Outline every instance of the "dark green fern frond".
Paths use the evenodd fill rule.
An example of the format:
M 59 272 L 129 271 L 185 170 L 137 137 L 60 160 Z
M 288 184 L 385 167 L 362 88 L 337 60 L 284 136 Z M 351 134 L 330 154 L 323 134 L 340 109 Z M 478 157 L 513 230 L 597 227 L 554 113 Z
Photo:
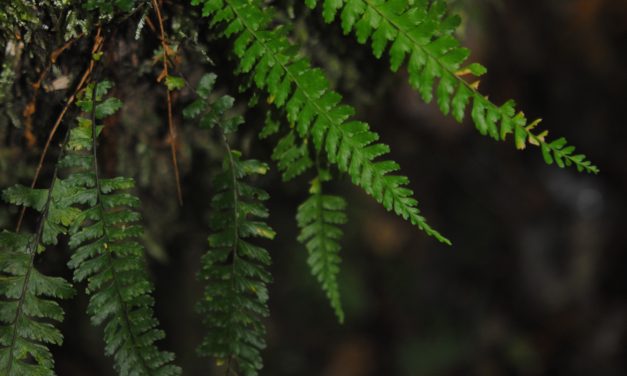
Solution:
M 143 246 L 136 240 L 142 233 L 142 227 L 137 223 L 141 216 L 135 210 L 140 204 L 139 199 L 126 191 L 134 187 L 133 179 L 126 178 L 105 179 L 99 176 L 96 148 L 97 129 L 96 122 L 114 113 L 121 105 L 115 98 L 102 99 L 111 85 L 106 82 L 97 85 L 91 84 L 77 103 L 84 112 L 91 113 L 91 119 L 79 118 L 78 124 L 71 132 L 68 155 L 63 161 L 65 165 L 75 168 L 66 180 L 71 182 L 83 199 L 79 216 L 72 229 L 69 245 L 74 251 L 69 264 L 74 271 L 74 280 L 87 282 L 87 292 L 90 296 L 88 311 L 95 326 L 104 324 L 105 353 L 114 358 L 116 371 L 121 375 L 180 375 L 180 369 L 171 363 L 175 357 L 172 353 L 160 351 L 155 343 L 166 335 L 158 327 L 158 322 L 154 317 L 153 308 L 154 300 L 152 296 L 153 287 L 147 274 Z
M 234 44 L 234 52 L 240 59 L 240 71 L 251 74 L 256 85 L 270 94 L 269 101 L 286 110 L 288 122 L 293 123 L 300 137 L 310 139 L 317 150 L 325 150 L 329 161 L 351 176 L 353 183 L 361 187 L 387 209 L 394 212 L 442 242 L 451 243 L 428 224 L 418 209 L 418 203 L 413 197 L 413 192 L 407 188 L 408 178 L 401 175 L 391 175 L 400 168 L 397 163 L 387 160 L 379 161 L 375 159 L 389 153 L 389 146 L 376 142 L 379 136 L 370 130 L 366 123 L 350 120 L 354 113 L 354 108 L 340 103 L 342 98 L 339 94 L 329 89 L 330 85 L 321 70 L 312 68 L 306 60 L 298 56 L 296 48 L 288 40 L 285 28 L 271 28 L 273 9 L 257 1 L 235 0 L 192 0 L 192 4 L 203 4 L 203 16 L 211 16 L 213 24 L 226 23 L 225 36 L 237 35 Z
M 255 174 L 265 174 L 268 165 L 254 160 L 241 160 L 238 151 L 229 151 L 225 157 L 222 171 L 214 180 L 215 194 L 212 199 L 211 234 L 209 238 L 209 251 L 202 257 L 202 269 L 198 276 L 206 285 L 202 300 L 197 307 L 209 332 L 198 349 L 201 355 L 214 357 L 220 365 L 226 365 L 228 371 L 238 369 L 242 375 L 256 375 L 263 365 L 260 352 L 265 346 L 265 329 L 261 320 L 269 315 L 267 283 L 272 279 L 267 269 L 271 261 L 269 253 L 265 249 L 251 243 L 247 239 L 255 237 L 273 239 L 276 233 L 262 221 L 268 216 L 267 209 L 260 203 L 268 198 L 267 193 L 241 181 L 247 176 Z
M 322 194 L 322 180 L 327 180 L 320 176 L 311 183 L 310 196 L 298 209 L 297 218 L 298 225 L 301 230 L 298 240 L 306 246 L 309 254 L 308 263 L 313 274 L 321 285 L 327 296 L 340 322 L 344 322 L 344 313 L 341 303 L 337 275 L 340 269 L 340 261 L 339 252 L 341 248 L 339 242 L 343 231 L 337 226 L 346 223 L 347 219 L 345 212 L 346 202 L 342 197 Z
M 48 347 L 49 344 L 61 345 L 63 336 L 53 324 L 63 320 L 64 312 L 55 299 L 66 299 L 75 294 L 72 286 L 62 278 L 46 276 L 40 273 L 34 266 L 35 258 L 49 246 L 57 244 L 58 235 L 66 232 L 66 227 L 74 221 L 78 213 L 70 206 L 75 202 L 69 193 L 66 185 L 57 175 L 58 167 L 55 168 L 49 189 L 34 189 L 18 185 L 3 190 L 3 199 L 12 204 L 34 209 L 40 213 L 36 234 L 16 233 L 4 231 L 0 235 L 0 374 L 10 376 L 41 375 L 53 375 L 54 361 Z
M 4 230 L 0 235 L 0 314 L 0 374 L 8 376 L 54 375 L 54 361 L 47 345 L 61 345 L 63 338 L 62 333 L 51 323 L 63 321 L 64 311 L 54 299 L 68 299 L 75 293 L 72 286 L 62 278 L 46 276 L 37 271 L 33 264 L 36 254 L 44 250 L 38 235 L 28 234 L 18 234 Z
M 202 128 L 220 127 L 226 151 L 221 170 L 212 183 L 216 191 L 211 201 L 209 251 L 202 257 L 199 278 L 206 285 L 203 297 L 197 306 L 208 332 L 198 349 L 200 355 L 215 358 L 218 365 L 226 365 L 226 374 L 256 375 L 262 367 L 261 351 L 265 346 L 265 328 L 261 320 L 269 315 L 267 284 L 272 280 L 267 268 L 272 260 L 267 250 L 249 242 L 250 238 L 274 239 L 275 233 L 263 220 L 268 217 L 268 211 L 261 203 L 269 198 L 266 192 L 242 181 L 252 175 L 264 175 L 268 169 L 267 164 L 254 160 L 242 160 L 240 152 L 231 150 L 226 136 L 236 131 L 243 120 L 240 116 L 228 118 L 224 113 L 233 106 L 233 97 L 223 96 L 211 102 L 209 97 L 216 78 L 215 74 L 208 74 L 201 79 L 196 92 L 199 98 L 190 104 L 183 112 L 187 118 L 198 118 Z
M 228 95 L 222 96 L 214 101 L 209 101 L 217 76 L 211 73 L 203 76 L 199 82 L 195 92 L 198 98 L 186 107 L 183 111 L 184 117 L 190 119 L 198 119 L 200 127 L 206 129 L 211 129 L 218 125 L 227 133 L 235 131 L 244 121 L 242 116 L 236 116 L 228 118 L 224 116 L 226 111 L 230 110 L 233 106 L 234 102 L 234 98 Z
M 444 115 L 451 113 L 457 121 L 461 122 L 470 103 L 472 118 L 477 129 L 482 135 L 505 141 L 507 135 L 513 133 L 515 145 L 518 149 L 525 149 L 527 144 L 539 146 L 547 163 L 556 163 L 560 167 L 573 165 L 580 171 L 595 173 L 599 171 L 584 155 L 574 153 L 575 148 L 567 145 L 566 140 L 562 138 L 553 142 L 547 142 L 548 131 L 536 133 L 534 128 L 538 125 L 539 121 L 529 123 L 521 111 L 517 113 L 513 100 L 501 106 L 496 105 L 478 91 L 479 81 L 467 82 L 465 76 L 477 78 L 486 73 L 486 68 L 476 63 L 464 65 L 470 53 L 453 35 L 460 22 L 460 17 L 448 15 L 446 0 L 421 0 L 417 1 L 395 0 L 323 0 L 323 16 L 326 22 L 332 22 L 340 9 L 342 27 L 345 35 L 354 30 L 358 41 L 363 44 L 371 38 L 373 54 L 379 59 L 389 45 L 391 71 L 396 71 L 407 59 L 410 84 L 419 91 L 425 102 L 432 102 L 434 87 L 438 104 Z M 318 0 L 305 0 L 306 5 L 312 8 L 316 6 Z

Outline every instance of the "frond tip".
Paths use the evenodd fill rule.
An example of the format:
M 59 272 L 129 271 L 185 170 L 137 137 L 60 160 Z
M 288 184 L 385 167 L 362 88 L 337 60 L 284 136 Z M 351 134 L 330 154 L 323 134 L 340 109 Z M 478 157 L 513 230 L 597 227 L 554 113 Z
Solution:
M 344 314 L 341 303 L 337 277 L 340 267 L 340 261 L 339 252 L 341 247 L 338 241 L 342 234 L 342 230 L 337 226 L 346 223 L 347 218 L 345 213 L 346 203 L 342 197 L 322 194 L 320 178 L 316 178 L 312 183 L 310 191 L 311 195 L 298 209 L 297 216 L 298 225 L 301 230 L 297 240 L 305 245 L 309 253 L 308 262 L 312 273 L 318 280 L 326 294 L 341 324 L 344 320 Z
M 339 11 L 344 34 L 354 31 L 358 42 L 364 44 L 370 39 L 373 53 L 379 59 L 389 45 L 390 65 L 392 71 L 397 71 L 406 60 L 410 83 L 421 95 L 425 102 L 431 102 L 435 96 L 439 107 L 445 115 L 451 114 L 459 123 L 463 120 L 469 106 L 472 120 L 480 134 L 498 140 L 505 141 L 508 134 L 513 133 L 516 148 L 524 149 L 528 143 L 540 147 L 547 163 L 555 160 L 559 167 L 574 166 L 580 171 L 597 174 L 600 170 L 582 155 L 573 153 L 574 149 L 559 141 L 550 143 L 545 141 L 548 132 L 535 133 L 534 128 L 540 121 L 528 122 L 523 113 L 516 111 L 513 100 L 499 107 L 478 91 L 479 77 L 487 72 L 486 68 L 477 63 L 465 64 L 471 52 L 456 39 L 454 33 L 462 20 L 457 16 L 448 14 L 446 0 L 399 1 L 395 0 L 323 0 L 322 13 L 326 22 L 332 22 Z M 306 5 L 313 9 L 319 1 L 306 0 Z M 472 77 L 471 81 L 467 81 L 466 77 Z

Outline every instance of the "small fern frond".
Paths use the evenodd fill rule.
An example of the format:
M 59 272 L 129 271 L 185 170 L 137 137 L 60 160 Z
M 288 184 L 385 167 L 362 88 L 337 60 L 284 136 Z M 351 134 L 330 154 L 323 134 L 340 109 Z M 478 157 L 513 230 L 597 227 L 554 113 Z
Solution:
M 262 203 L 269 198 L 267 193 L 244 182 L 245 178 L 254 175 L 264 175 L 268 169 L 267 164 L 254 160 L 242 160 L 240 152 L 231 150 L 226 136 L 234 132 L 243 121 L 240 116 L 228 117 L 224 114 L 233 106 L 233 98 L 226 95 L 210 102 L 210 95 L 216 78 L 215 74 L 207 74 L 200 80 L 196 93 L 199 97 L 184 110 L 185 117 L 199 119 L 200 126 L 207 129 L 219 125 L 226 151 L 221 171 L 214 179 L 213 185 L 216 190 L 211 202 L 209 250 L 202 258 L 198 277 L 205 285 L 203 297 L 196 308 L 209 332 L 198 348 L 199 355 L 216 358 L 217 364 L 226 366 L 226 374 L 256 375 L 262 367 L 261 351 L 265 346 L 265 328 L 261 320 L 269 315 L 267 285 L 272 279 L 267 269 L 271 261 L 268 251 L 249 242 L 250 238 L 274 239 L 275 233 L 263 220 L 268 217 L 268 212 Z
M 396 162 L 387 160 L 381 161 L 375 160 L 389 152 L 389 146 L 376 142 L 380 136 L 370 130 L 366 123 L 349 120 L 354 114 L 354 108 L 340 103 L 342 97 L 332 89 L 321 70 L 312 68 L 306 59 L 299 57 L 296 49 L 287 38 L 286 31 L 283 27 L 272 28 L 273 8 L 258 1 L 236 0 L 192 0 L 193 4 L 203 4 L 203 16 L 211 16 L 212 24 L 227 23 L 223 34 L 227 37 L 237 35 L 234 44 L 234 52 L 240 59 L 239 71 L 251 74 L 256 85 L 270 94 L 268 101 L 285 110 L 290 124 L 294 124 L 297 132 L 303 139 L 311 139 L 316 150 L 325 150 L 329 161 L 351 176 L 353 183 L 361 187 L 388 210 L 396 213 L 443 243 L 451 242 L 430 226 L 420 212 L 412 191 L 406 187 L 410 181 L 406 176 L 390 174 L 400 169 Z
M 466 65 L 470 50 L 462 46 L 453 34 L 461 21 L 459 16 L 448 16 L 446 0 L 422 0 L 418 1 L 392 0 L 324 0 L 322 12 L 325 22 L 332 22 L 340 9 L 342 29 L 346 35 L 354 30 L 359 43 L 365 44 L 371 38 L 373 54 L 380 59 L 389 43 L 389 50 L 391 70 L 396 72 L 407 58 L 410 84 L 420 93 L 425 102 L 432 102 L 434 87 L 439 108 L 446 115 L 450 114 L 461 123 L 471 102 L 471 116 L 480 134 L 504 141 L 512 132 L 516 149 L 525 149 L 527 144 L 539 146 L 546 162 L 551 165 L 554 161 L 560 167 L 575 165 L 578 170 L 596 174 L 600 171 L 583 155 L 574 153 L 574 147 L 568 146 L 563 138 L 553 142 L 546 141 L 547 131 L 536 133 L 534 129 L 540 121 L 529 123 L 521 111 L 517 113 L 513 100 L 501 106 L 496 105 L 478 91 L 479 77 L 486 73 L 486 68 L 477 63 Z M 307 6 L 314 8 L 319 0 L 304 0 Z M 473 77 L 474 82 L 465 81 L 467 76 Z
M 98 121 L 114 113 L 122 103 L 113 98 L 103 99 L 110 86 L 108 82 L 90 84 L 77 103 L 84 112 L 91 113 L 91 119 L 79 118 L 77 126 L 71 130 L 68 156 L 64 159 L 65 165 L 75 167 L 67 180 L 83 198 L 79 216 L 72 228 L 69 246 L 74 252 L 68 265 L 74 270 L 74 279 L 78 282 L 87 280 L 86 290 L 90 297 L 88 312 L 94 325 L 104 324 L 105 353 L 114 357 L 116 371 L 121 375 L 158 375 L 162 376 L 179 375 L 182 371 L 172 363 L 174 357 L 172 353 L 160 351 L 154 343 L 166 336 L 159 328 L 152 309 L 154 302 L 152 295 L 153 288 L 147 273 L 143 247 L 137 240 L 143 231 L 138 222 L 140 215 L 135 210 L 140 204 L 139 199 L 125 191 L 134 188 L 133 179 L 120 177 L 109 179 L 101 178 L 98 170 L 97 147 Z
M 309 253 L 308 262 L 312 273 L 321 285 L 327 296 L 341 324 L 344 320 L 344 313 L 341 303 L 339 288 L 337 278 L 340 268 L 340 261 L 339 252 L 341 248 L 339 242 L 343 231 L 337 226 L 346 223 L 347 219 L 345 212 L 346 204 L 345 200 L 340 196 L 326 195 L 322 191 L 322 176 L 319 176 L 311 182 L 310 197 L 298 207 L 297 220 L 300 231 L 298 240 L 305 245 Z

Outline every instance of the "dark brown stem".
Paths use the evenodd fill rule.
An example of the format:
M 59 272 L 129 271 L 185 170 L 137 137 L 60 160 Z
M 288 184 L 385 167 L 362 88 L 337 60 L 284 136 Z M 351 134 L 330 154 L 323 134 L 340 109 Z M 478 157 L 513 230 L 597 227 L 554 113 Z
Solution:
M 50 132 L 41 155 L 32 181 L 30 187 L 34 188 L 38 180 L 48 151 L 51 143 L 58 130 L 58 129 L 70 107 L 74 102 L 78 94 L 84 87 L 94 68 L 95 61 L 90 55 L 90 63 L 83 75 L 72 95 L 68 99 L 66 104 L 57 118 Z M 101 28 L 98 27 L 91 53 L 92 55 L 101 51 L 104 39 L 101 35 Z M 26 209 L 26 206 L 21 210 L 16 227 L 16 232 L 20 231 Z
M 177 194 L 179 205 L 183 204 L 181 184 L 180 183 L 180 174 L 178 166 L 177 153 L 176 147 L 177 143 L 177 134 L 173 119 L 172 108 L 172 94 L 166 84 L 167 109 L 168 113 L 167 116 L 172 162 L 175 175 Z M 151 0 L 157 17 L 160 31 L 160 39 L 163 51 L 163 69 L 161 77 L 166 80 L 169 74 L 168 67 L 168 54 L 169 46 L 168 46 L 160 7 L 157 0 Z

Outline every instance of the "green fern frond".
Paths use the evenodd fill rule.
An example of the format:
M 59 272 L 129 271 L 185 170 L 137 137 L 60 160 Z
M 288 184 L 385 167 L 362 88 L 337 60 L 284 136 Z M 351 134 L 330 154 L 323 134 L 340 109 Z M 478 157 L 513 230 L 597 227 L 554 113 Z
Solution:
M 17 185 L 3 190 L 2 197 L 6 202 L 40 212 L 36 234 L 22 234 L 6 231 L 0 233 L 0 307 L 0 370 L 2 375 L 13 376 L 40 375 L 54 375 L 54 360 L 47 345 L 61 345 L 63 341 L 62 333 L 52 324 L 63 321 L 64 311 L 55 299 L 68 299 L 75 293 L 72 285 L 62 278 L 43 275 L 34 266 L 36 256 L 45 251 L 46 246 L 57 244 L 59 235 L 67 233 L 67 226 L 73 223 L 79 212 L 71 206 L 76 202 L 74 196 L 68 194 L 67 185 L 58 176 L 59 162 L 54 170 L 49 189 L 37 189 Z M 69 140 L 67 136 L 62 145 L 67 145 Z M 59 161 L 64 157 L 62 152 L 59 156 Z
M 43 275 L 32 265 L 38 252 L 44 251 L 37 234 L 18 234 L 4 230 L 0 235 L 0 296 L 2 300 L 0 304 L 0 371 L 2 375 L 11 376 L 54 375 L 54 360 L 47 345 L 62 345 L 63 335 L 52 323 L 61 322 L 64 316 L 64 311 L 54 299 L 69 299 L 74 293 L 72 286 L 62 278 Z
M 105 353 L 114 357 L 116 371 L 121 375 L 179 375 L 182 371 L 172 363 L 174 357 L 172 353 L 160 351 L 154 343 L 166 336 L 159 328 L 152 309 L 154 302 L 152 295 L 153 288 L 146 270 L 143 247 L 137 240 L 143 231 L 138 222 L 140 215 L 135 210 L 140 204 L 139 199 L 125 191 L 134 188 L 134 180 L 127 178 L 106 179 L 99 176 L 96 148 L 96 141 L 99 128 L 95 122 L 111 115 L 121 106 L 121 102 L 114 98 L 102 99 L 110 87 L 108 82 L 89 85 L 77 103 L 82 110 L 91 114 L 91 119 L 79 118 L 77 126 L 71 130 L 68 155 L 62 161 L 64 166 L 72 166 L 73 170 L 66 180 L 82 199 L 79 216 L 72 227 L 69 245 L 74 252 L 68 265 L 74 270 L 74 279 L 78 282 L 87 280 L 86 290 L 90 297 L 88 312 L 94 325 L 104 324 Z
M 211 233 L 209 240 L 210 250 L 202 257 L 202 269 L 198 276 L 206 285 L 202 300 L 197 307 L 209 332 L 198 349 L 201 355 L 214 357 L 219 365 L 226 364 L 228 373 L 237 367 L 243 375 L 256 375 L 263 365 L 260 352 L 265 346 L 265 329 L 261 320 L 269 314 L 267 285 L 272 279 L 267 269 L 271 261 L 269 253 L 265 249 L 251 243 L 246 239 L 254 237 L 273 239 L 276 233 L 261 220 L 268 216 L 267 209 L 260 203 L 268 198 L 267 193 L 241 181 L 247 176 L 255 174 L 264 174 L 267 170 L 267 165 L 254 160 L 241 160 L 239 152 L 231 151 L 225 157 L 222 173 L 215 177 L 214 186 L 217 190 L 212 200 Z
M 31 208 L 40 213 L 36 234 L 17 233 L 6 231 L 0 232 L 0 323 L 0 371 L 2 375 L 12 376 L 33 375 L 53 375 L 54 361 L 48 347 L 49 344 L 61 345 L 63 337 L 61 333 L 53 324 L 63 321 L 64 311 L 54 299 L 69 299 L 74 293 L 72 286 L 62 278 L 43 275 L 34 266 L 35 258 L 49 246 L 57 244 L 59 234 L 66 233 L 68 227 L 75 219 L 78 213 L 71 206 L 76 200 L 69 194 L 67 184 L 57 176 L 58 167 L 55 167 L 49 189 L 35 189 L 18 185 L 5 189 L 2 196 L 6 202 L 27 208 Z
M 535 133 L 539 120 L 529 123 L 522 112 L 517 113 L 513 100 L 501 106 L 496 105 L 478 91 L 479 81 L 469 82 L 463 77 L 470 76 L 477 79 L 487 72 L 486 68 L 476 63 L 465 65 L 469 52 L 453 35 L 460 22 L 459 16 L 448 16 L 446 0 L 421 0 L 417 1 L 397 0 L 324 0 L 322 12 L 325 22 L 332 22 L 340 9 L 342 29 L 346 35 L 354 30 L 359 43 L 365 44 L 370 38 L 374 55 L 380 59 L 389 44 L 389 50 L 391 70 L 396 72 L 407 59 L 410 84 L 419 91 L 425 102 L 432 102 L 435 87 L 438 106 L 445 115 L 451 113 L 456 120 L 461 122 L 470 103 L 472 118 L 477 129 L 482 135 L 505 141 L 508 135 L 512 133 L 516 149 L 525 149 L 528 143 L 540 147 L 545 160 L 549 164 L 555 163 L 560 167 L 575 165 L 578 170 L 596 174 L 600 171 L 583 155 L 575 153 L 575 148 L 567 145 L 566 140 L 562 138 L 553 142 L 547 142 L 548 131 Z M 305 0 L 306 5 L 313 9 L 317 4 L 318 0 Z
M 301 230 L 298 240 L 305 245 L 309 253 L 308 262 L 313 275 L 317 278 L 328 298 L 341 324 L 344 320 L 344 313 L 341 303 L 337 275 L 340 269 L 340 261 L 339 252 L 341 248 L 338 242 L 342 235 L 342 230 L 337 226 L 346 223 L 347 219 L 345 212 L 346 202 L 342 197 L 322 194 L 322 186 L 323 176 L 318 176 L 312 183 L 310 190 L 310 197 L 298 207 L 297 218 L 298 225 Z
M 255 160 L 242 160 L 240 152 L 231 150 L 226 136 L 235 132 L 243 120 L 240 116 L 228 117 L 224 114 L 233 106 L 233 98 L 226 95 L 210 102 L 210 96 L 216 78 L 215 74 L 207 74 L 200 80 L 196 93 L 199 98 L 190 104 L 183 112 L 187 118 L 198 118 L 201 128 L 212 128 L 217 124 L 222 134 L 226 152 L 221 171 L 214 179 L 213 185 L 216 190 L 211 201 L 212 211 L 210 221 L 209 251 L 202 257 L 198 278 L 206 284 L 203 297 L 196 308 L 209 332 L 198 348 L 199 355 L 216 358 L 217 364 L 226 366 L 226 375 L 238 369 L 243 375 L 256 375 L 262 367 L 261 351 L 265 346 L 265 328 L 261 320 L 269 315 L 267 285 L 272 279 L 267 269 L 271 261 L 268 251 L 249 242 L 250 238 L 274 239 L 275 233 L 263 220 L 268 217 L 268 211 L 261 203 L 269 198 L 267 193 L 244 182 L 245 177 L 265 174 L 269 168 L 266 164 Z
M 351 176 L 353 183 L 361 187 L 387 209 L 394 212 L 442 242 L 451 243 L 428 224 L 418 209 L 418 203 L 413 197 L 413 192 L 407 188 L 408 177 L 390 174 L 400 169 L 398 164 L 390 160 L 379 161 L 375 160 L 389 152 L 389 146 L 376 142 L 379 136 L 370 130 L 366 123 L 349 120 L 355 113 L 352 107 L 340 104 L 342 97 L 337 93 L 329 89 L 329 83 L 321 70 L 312 68 L 306 59 L 299 57 L 296 49 L 289 41 L 284 27 L 271 28 L 273 9 L 257 1 L 235 0 L 192 0 L 193 4 L 203 4 L 203 16 L 211 16 L 213 24 L 226 23 L 225 36 L 237 35 L 234 44 L 234 52 L 240 59 L 240 71 L 251 74 L 256 85 L 270 94 L 269 101 L 286 111 L 288 121 L 294 125 L 301 138 L 311 138 L 316 149 L 325 151 L 329 161 Z

